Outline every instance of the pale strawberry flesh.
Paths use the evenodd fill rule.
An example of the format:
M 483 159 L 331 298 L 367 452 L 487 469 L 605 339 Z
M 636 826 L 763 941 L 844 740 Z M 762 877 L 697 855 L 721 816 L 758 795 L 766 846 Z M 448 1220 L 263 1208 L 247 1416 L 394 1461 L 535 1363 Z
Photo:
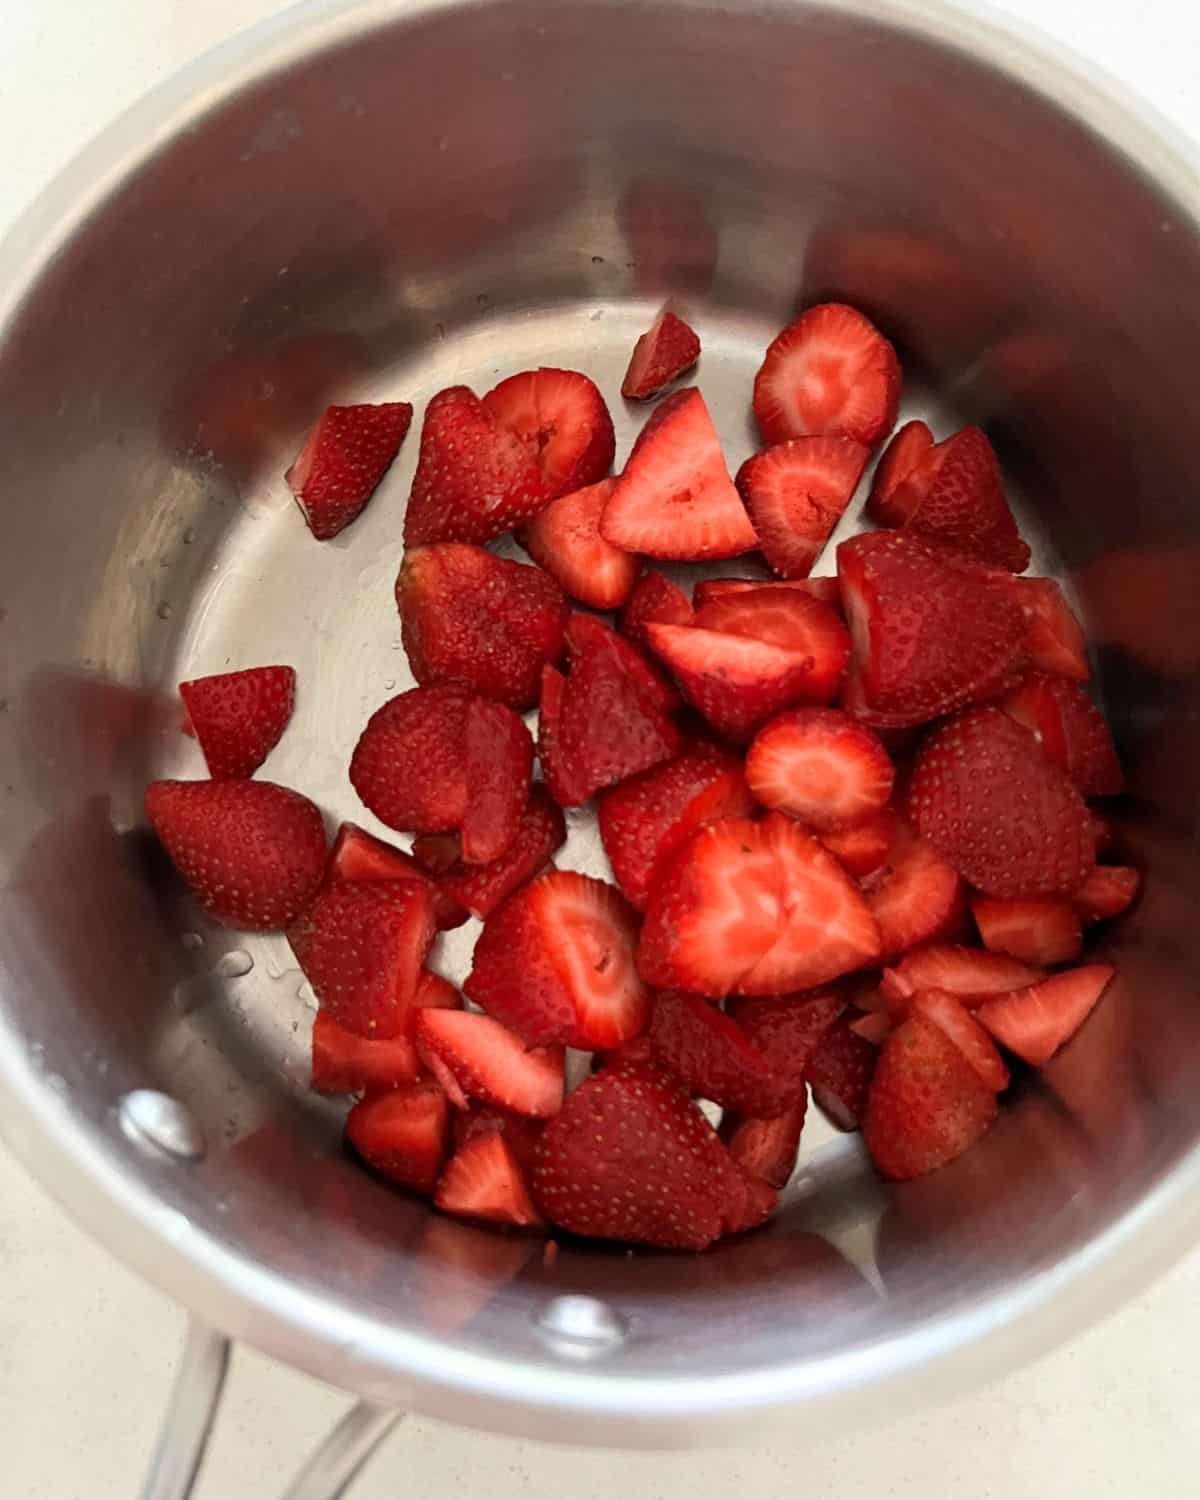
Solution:
M 869 448 L 853 438 L 841 436 L 795 437 L 747 460 L 736 475 L 736 485 L 746 505 L 768 565 L 782 578 L 805 579 L 853 496 L 869 456 Z
M 619 609 L 629 600 L 642 566 L 637 556 L 611 544 L 600 533 L 600 520 L 617 481 L 605 479 L 555 499 L 522 531 L 521 542 L 530 555 L 574 599 L 596 610 Z
M 1042 1066 L 1075 1034 L 1102 996 L 1115 972 L 1112 965 L 1096 964 L 1065 971 L 1044 979 L 1034 986 L 996 997 L 982 1005 L 976 1013 L 979 1020 L 1000 1043 L 1032 1066 Z
M 866 507 L 866 516 L 880 527 L 902 527 L 919 501 L 922 489 L 908 482 L 933 444 L 933 435 L 927 423 L 914 419 L 898 429 L 883 453 L 875 470 Z
M 346 1138 L 367 1164 L 389 1179 L 426 1195 L 433 1193 L 447 1153 L 450 1125 L 450 1105 L 442 1089 L 435 1082 L 419 1082 L 363 1098 L 350 1112 L 346 1122 Z
M 515 375 L 501 382 L 483 398 L 483 407 L 505 430 L 517 438 L 540 473 L 546 495 L 552 499 L 595 483 L 608 475 L 616 449 L 612 418 L 594 381 L 577 371 L 544 367 Z
M 561 1108 L 564 1088 L 563 1055 L 560 1047 L 529 1047 L 512 1032 L 492 1018 L 465 1011 L 425 1008 L 418 1013 L 414 1027 L 414 1037 L 419 1055 L 454 1099 L 455 1094 L 533 1118 L 549 1118 Z
M 1008 955 L 1023 962 L 1041 967 L 1073 961 L 1080 956 L 1083 944 L 1081 916 L 1073 900 L 1062 895 L 1022 898 L 1000 898 L 977 895 L 971 899 L 972 914 L 986 948 L 995 953 Z
M 838 710 L 823 708 L 789 710 L 770 721 L 757 735 L 746 756 L 746 777 L 751 793 L 761 805 L 791 814 L 820 834 L 836 832 L 865 822 L 879 814 L 891 796 L 894 772 L 887 752 L 875 733 Z

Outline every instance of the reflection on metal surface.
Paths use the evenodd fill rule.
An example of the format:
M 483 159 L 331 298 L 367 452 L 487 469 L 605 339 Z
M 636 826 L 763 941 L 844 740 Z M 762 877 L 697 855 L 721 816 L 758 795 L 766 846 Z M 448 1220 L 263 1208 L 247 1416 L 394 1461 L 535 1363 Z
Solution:
M 198 1160 L 203 1157 L 206 1146 L 203 1130 L 188 1110 L 176 1100 L 161 1092 L 149 1089 L 137 1089 L 125 1095 L 119 1104 L 118 1117 L 122 1131 L 134 1144 L 159 1151 L 170 1157 L 183 1160 Z
M 627 1320 L 608 1305 L 595 1298 L 579 1295 L 562 1295 L 555 1298 L 535 1315 L 535 1325 L 549 1347 L 567 1359 L 591 1359 L 601 1357 L 623 1344 L 629 1332 Z

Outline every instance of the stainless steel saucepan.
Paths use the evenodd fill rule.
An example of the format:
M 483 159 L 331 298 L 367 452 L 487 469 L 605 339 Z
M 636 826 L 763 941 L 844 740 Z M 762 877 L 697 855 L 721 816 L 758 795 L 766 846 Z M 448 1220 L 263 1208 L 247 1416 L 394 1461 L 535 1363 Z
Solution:
M 27 1166 L 118 1256 L 183 1302 L 199 1320 L 167 1441 L 146 1494 L 184 1495 L 231 1335 L 361 1395 L 367 1403 L 296 1495 L 328 1495 L 402 1406 L 517 1433 L 634 1445 L 714 1441 L 780 1417 L 799 1433 L 959 1389 L 1096 1318 L 1194 1239 L 1200 1217 L 1200 512 L 1193 455 L 1200 424 L 1200 192 L 1193 169 L 1156 123 L 1078 70 L 972 11 L 893 0 L 348 0 L 299 6 L 211 54 L 123 117 L 38 202 L 0 252 L 0 666 L 0 1122 Z M 853 1139 L 814 1129 L 776 1224 L 695 1259 L 563 1246 L 557 1259 L 444 1220 L 355 1167 L 339 1150 L 340 1109 L 307 1090 L 308 998 L 282 938 L 246 940 L 198 922 L 147 833 L 140 796 L 153 775 L 204 774 L 172 696 L 178 679 L 256 662 L 292 662 L 299 671 L 299 711 L 267 774 L 368 825 L 345 776 L 350 750 L 371 709 L 409 683 L 391 595 L 416 434 L 363 518 L 331 544 L 313 543 L 280 478 L 306 427 L 331 399 L 425 399 L 450 382 L 482 389 L 533 363 L 582 367 L 602 382 L 626 444 L 637 425 L 617 391 L 632 340 L 668 295 L 690 308 L 705 341 L 700 377 L 733 465 L 751 451 L 748 387 L 765 343 L 801 302 L 834 295 L 864 307 L 903 348 L 907 414 L 985 422 L 1001 448 L 1038 569 L 1068 580 L 1092 627 L 1098 674 L 1130 776 L 1117 837 L 1150 873 L 1144 902 L 1109 943 L 1120 978 L 1078 1039 L 1016 1098 L 985 1142 L 951 1168 L 898 1190 L 882 1190 Z M 448 942 L 443 967 L 461 976 L 473 931 Z M 597 850 L 577 828 L 568 862 L 599 869 Z

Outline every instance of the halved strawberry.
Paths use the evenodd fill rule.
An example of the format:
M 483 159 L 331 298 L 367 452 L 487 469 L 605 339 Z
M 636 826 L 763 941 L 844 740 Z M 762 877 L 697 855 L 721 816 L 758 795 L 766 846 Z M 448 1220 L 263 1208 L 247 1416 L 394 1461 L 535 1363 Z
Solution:
M 691 369 L 698 361 L 701 351 L 700 340 L 690 326 L 670 310 L 663 310 L 648 331 L 639 337 L 634 347 L 621 389 L 622 397 L 632 400 L 643 400 L 655 396 Z
M 1087 807 L 1067 776 L 1042 755 L 1032 734 L 998 707 L 981 707 L 962 712 L 927 736 L 916 758 L 907 798 L 908 813 L 918 834 L 929 841 L 971 883 L 986 894 L 1005 898 L 1071 893 L 1080 886 L 1096 863 Z
M 895 422 L 903 377 L 894 348 L 860 312 L 844 304 L 828 303 L 810 307 L 778 335 L 769 347 L 754 382 L 753 411 L 765 443 L 773 444 L 808 435 L 841 434 L 872 447 L 890 432 Z
M 885 808 L 872 817 L 848 829 L 822 833 L 820 837 L 822 842 L 850 874 L 861 881 L 883 867 L 896 838 L 897 818 L 890 808 Z
M 1074 1035 L 1102 996 L 1115 971 L 1112 965 L 1096 963 L 1051 976 L 1028 988 L 998 996 L 982 1005 L 976 1013 L 979 1021 L 1009 1050 L 1033 1066 L 1042 1066 Z
M 442 1085 L 452 1102 L 465 1109 L 468 1097 L 534 1118 L 549 1118 L 561 1108 L 564 1087 L 563 1054 L 561 1047 L 527 1047 L 513 1032 L 490 1017 L 466 1011 L 423 1009 L 417 1014 L 414 1035 L 419 1056 Z
M 1009 1073 L 987 1030 L 975 1019 L 959 999 L 949 991 L 931 988 L 918 990 L 912 997 L 909 1006 L 909 1015 L 922 1017 L 940 1028 L 961 1052 L 985 1085 L 997 1094 L 1008 1087 Z
M 883 1045 L 870 1087 L 863 1125 L 864 1141 L 877 1169 L 887 1179 L 906 1180 L 931 1172 L 955 1159 L 981 1138 L 997 1115 L 996 1097 L 958 1048 L 939 1027 L 921 1017 L 911 1018 L 895 1029 Z
M 983 997 L 1033 984 L 1043 977 L 1039 968 L 1006 954 L 947 944 L 931 944 L 906 952 L 894 968 L 884 968 L 879 988 L 891 1011 L 904 1013 L 913 994 L 920 989 L 937 989 L 953 993 L 970 1009 L 975 1009 Z
M 684 591 L 676 584 L 657 571 L 649 570 L 642 575 L 621 614 L 620 625 L 622 632 L 643 647 L 650 648 L 646 627 L 655 623 L 681 625 L 691 624 L 693 616 L 692 605 Z
M 615 546 L 654 557 L 687 560 L 733 557 L 756 547 L 756 533 L 731 480 L 709 412 L 699 391 L 690 387 L 667 398 L 657 407 L 637 440 L 605 510 L 601 524 L 602 535 Z
M 869 456 L 869 448 L 851 437 L 822 435 L 790 439 L 744 461 L 735 481 L 758 535 L 760 547 L 769 566 L 782 578 L 805 578 L 853 496 Z
M 841 605 L 839 581 L 836 576 L 819 576 L 800 579 L 773 579 L 727 578 L 698 580 L 695 586 L 693 596 L 695 608 L 699 609 L 721 597 L 760 589 L 795 590 L 807 594 L 832 608 L 840 614 Z M 682 621 L 666 623 L 688 623 Z
M 486 1105 L 475 1104 L 468 1109 L 457 1111 L 453 1123 L 453 1144 L 456 1151 L 482 1136 L 497 1134 L 501 1135 L 523 1174 L 532 1170 L 537 1145 L 544 1127 L 544 1121 Z
M 1014 578 L 1012 588 L 1025 617 L 1027 630 L 1027 648 L 1032 665 L 1038 670 L 1085 682 L 1090 675 L 1085 636 L 1082 627 L 1067 604 L 1060 587 L 1054 580 L 1042 578 Z
M 905 533 L 880 532 L 852 538 L 838 548 L 839 579 L 854 649 L 853 670 L 859 675 L 868 705 L 891 718 L 895 726 L 922 723 L 962 705 L 995 696 L 1013 681 L 1026 638 L 1023 614 L 1006 585 L 982 569 L 927 546 Z
M 878 1059 L 878 1049 L 853 1029 L 853 1017 L 846 1014 L 830 1027 L 814 1050 L 807 1066 L 806 1075 L 812 1091 L 813 1101 L 836 1128 L 843 1131 L 859 1130 L 866 1106 L 868 1092 Z
M 736 1163 L 748 1174 L 760 1178 L 779 1191 L 785 1187 L 795 1166 L 807 1110 L 807 1093 L 802 1093 L 796 1103 L 777 1116 L 769 1118 L 740 1117 L 729 1110 L 722 1119 L 719 1134 Z
M 1136 898 L 1140 887 L 1141 877 L 1135 868 L 1123 866 L 1097 866 L 1072 897 L 1073 904 L 1085 922 L 1093 922 L 1116 917 L 1128 909 Z
M 463 749 L 467 799 L 460 835 L 461 857 L 466 864 L 487 865 L 504 856 L 517 835 L 528 801 L 533 763 L 533 742 L 525 725 L 507 706 L 476 697 L 469 702 L 465 716 Z
M 414 1082 L 421 1076 L 423 1069 L 414 1044 L 408 1036 L 402 1035 L 386 1040 L 369 1040 L 341 1026 L 328 1011 L 320 1010 L 314 1020 L 312 1034 L 312 1087 L 319 1092 L 330 1093 L 378 1092 Z
M 493 1132 L 474 1137 L 458 1148 L 443 1170 L 436 1186 L 433 1203 L 442 1211 L 462 1217 L 521 1228 L 535 1227 L 543 1222 L 532 1201 L 520 1167 L 502 1136 Z
M 617 481 L 605 478 L 592 485 L 560 496 L 539 513 L 521 533 L 521 542 L 531 556 L 573 598 L 593 608 L 603 610 L 619 608 L 628 600 L 642 567 L 639 557 L 612 545 L 599 532 L 600 519 Z
M 285 477 L 315 540 L 326 540 L 338 534 L 361 513 L 393 461 L 412 421 L 413 407 L 407 402 L 327 407 Z
M 249 931 L 281 931 L 302 912 L 320 885 L 326 861 L 326 839 L 321 812 L 308 798 L 270 782 L 232 781 L 155 781 L 145 792 L 145 812 L 156 834 L 199 905 L 219 923 Z
M 821 834 L 838 831 L 866 821 L 881 812 L 891 795 L 894 773 L 888 754 L 876 735 L 841 711 L 825 708 L 803 708 L 786 711 L 772 719 L 757 735 L 746 755 L 746 782 L 756 800 L 764 806 L 789 813 Z
M 883 865 L 863 881 L 867 903 L 879 927 L 882 957 L 889 960 L 920 944 L 960 935 L 966 917 L 964 885 L 956 870 L 927 843 L 917 838 L 897 819 L 893 841 Z
M 1122 790 L 1124 778 L 1106 719 L 1082 687 L 1065 677 L 1045 673 L 1029 673 L 1001 702 L 1005 711 L 1031 731 L 1048 757 L 1068 775 L 1084 797 L 1115 795 Z
M 215 780 L 250 778 L 281 738 L 294 708 L 296 675 L 291 666 L 270 666 L 214 675 L 182 682 L 179 689 L 188 717 L 188 727 L 199 742 L 211 777 Z
M 427 1195 L 433 1192 L 446 1157 L 450 1124 L 450 1105 L 442 1089 L 430 1080 L 367 1096 L 352 1108 L 346 1120 L 346 1137 L 355 1150 L 371 1167 L 390 1179 Z
M 674 759 L 631 778 L 604 793 L 598 804 L 598 823 L 602 842 L 619 886 L 636 909 L 644 909 L 657 874 L 698 826 L 722 817 L 751 816 L 754 805 L 737 759 L 715 746 L 697 744 Z
M 473 967 L 464 987 L 471 1000 L 532 1043 L 561 1043 L 586 1049 L 614 1047 L 639 1033 L 648 1021 L 652 996 L 635 969 L 636 915 L 620 893 L 606 883 L 573 871 L 553 871 L 521 889 L 489 917 L 475 947 Z
M 917 464 L 905 487 L 920 490 L 920 496 L 904 524 L 907 532 L 929 542 L 951 548 L 980 563 L 1018 573 L 1029 565 L 1030 549 L 1021 538 L 1004 494 L 999 463 L 989 440 L 979 427 L 968 426 L 929 451 Z
M 507 560 L 471 544 L 447 542 L 408 550 L 396 582 L 396 600 L 401 620 L 403 642 L 414 678 L 422 685 L 452 684 L 496 699 L 519 711 L 537 704 L 542 665 L 559 661 L 564 650 L 563 632 L 570 609 L 556 581 L 539 569 Z
M 810 1062 L 823 1041 L 846 1009 L 845 997 L 838 990 L 830 989 L 778 996 L 740 997 L 730 1001 L 728 1011 L 750 1041 L 767 1058 L 783 1092 L 793 1098 L 802 1095 Z
M 779 994 L 820 984 L 860 967 L 878 957 L 878 930 L 856 886 L 818 841 L 786 816 L 771 813 L 759 823 L 729 818 L 701 827 L 681 849 L 652 890 L 638 952 L 638 968 L 647 982 L 659 988 L 680 988 L 719 998 L 731 993 Z
M 466 919 L 468 913 L 432 880 L 428 869 L 412 855 L 370 835 L 353 823 L 343 822 L 339 827 L 327 867 L 327 879 L 362 882 L 403 879 L 429 879 L 433 895 L 435 922 L 440 931 L 460 926 Z
M 421 437 L 419 459 L 405 518 L 404 537 L 406 548 L 445 540 L 483 544 L 532 519 L 549 498 L 539 466 L 519 438 L 501 424 L 467 387 L 457 386 L 436 394 L 427 405 Z
M 616 449 L 612 419 L 599 389 L 591 379 L 578 371 L 544 368 L 515 375 L 501 382 L 482 399 L 485 410 L 518 439 L 540 471 L 546 494 L 552 498 L 592 485 L 609 473 Z
M 908 482 L 922 459 L 933 446 L 933 434 L 925 422 L 913 419 L 899 428 L 887 446 L 876 467 L 865 512 L 868 518 L 881 527 L 902 527 L 921 498 L 922 490 Z
M 679 991 L 665 991 L 655 1001 L 650 1030 L 652 1054 L 656 1063 L 692 1094 L 749 1115 L 770 1117 L 782 1112 L 804 1094 L 803 1075 L 790 1079 L 774 1071 L 770 1059 L 755 1045 L 734 1019 L 701 997 Z
M 1042 967 L 1072 961 L 1082 953 L 1082 934 L 1080 916 L 1071 899 L 1057 896 L 1022 898 L 999 898 L 976 895 L 971 898 L 971 910 L 985 946 L 990 950 Z

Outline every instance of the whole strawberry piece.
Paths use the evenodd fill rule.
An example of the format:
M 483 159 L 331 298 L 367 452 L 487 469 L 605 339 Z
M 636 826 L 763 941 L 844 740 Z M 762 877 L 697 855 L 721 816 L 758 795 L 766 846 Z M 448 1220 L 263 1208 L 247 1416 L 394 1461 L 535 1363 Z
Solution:
M 331 406 L 326 409 L 285 477 L 315 539 L 324 541 L 338 534 L 360 514 L 392 463 L 410 425 L 413 412 L 411 403 L 397 402 L 374 405 Z
M 300 794 L 269 782 L 235 781 L 156 781 L 146 789 L 145 810 L 155 832 L 200 906 L 212 917 L 228 926 L 253 931 L 272 931 L 285 929 L 308 904 L 321 882 L 328 851 L 320 809 Z
M 882 455 L 875 470 L 866 509 L 867 516 L 878 525 L 884 527 L 901 527 L 909 517 L 924 491 L 907 482 L 919 469 L 920 462 L 933 445 L 933 435 L 927 424 L 915 419 L 898 429 Z
M 967 427 L 926 453 L 908 482 L 922 492 L 905 523 L 906 531 L 929 542 L 944 545 L 978 562 L 1019 573 L 1030 563 L 1030 549 L 1021 538 L 1004 494 L 998 460 L 989 440 L 979 427 Z
M 620 392 L 628 400 L 646 400 L 658 394 L 692 368 L 700 357 L 701 343 L 693 329 L 673 312 L 665 309 L 646 332 L 637 339 Z
M 244 779 L 253 775 L 280 739 L 293 713 L 296 673 L 290 666 L 270 666 L 214 675 L 180 683 L 180 690 L 191 728 L 199 742 L 211 777 L 215 780 Z
M 657 571 L 649 570 L 639 580 L 621 614 L 620 625 L 622 632 L 642 647 L 650 648 L 647 626 L 655 623 L 681 625 L 691 624 L 693 616 L 692 604 L 685 592 L 676 584 Z
M 783 578 L 805 578 L 850 502 L 869 457 L 869 449 L 852 437 L 823 435 L 795 438 L 747 459 L 735 479 L 757 533 L 761 549 L 772 570 Z
M 600 391 L 589 377 L 577 371 L 549 368 L 519 373 L 501 382 L 483 398 L 483 407 L 503 428 L 517 438 L 540 472 L 545 494 L 551 499 L 594 484 L 609 473 L 616 450 L 613 423 Z

